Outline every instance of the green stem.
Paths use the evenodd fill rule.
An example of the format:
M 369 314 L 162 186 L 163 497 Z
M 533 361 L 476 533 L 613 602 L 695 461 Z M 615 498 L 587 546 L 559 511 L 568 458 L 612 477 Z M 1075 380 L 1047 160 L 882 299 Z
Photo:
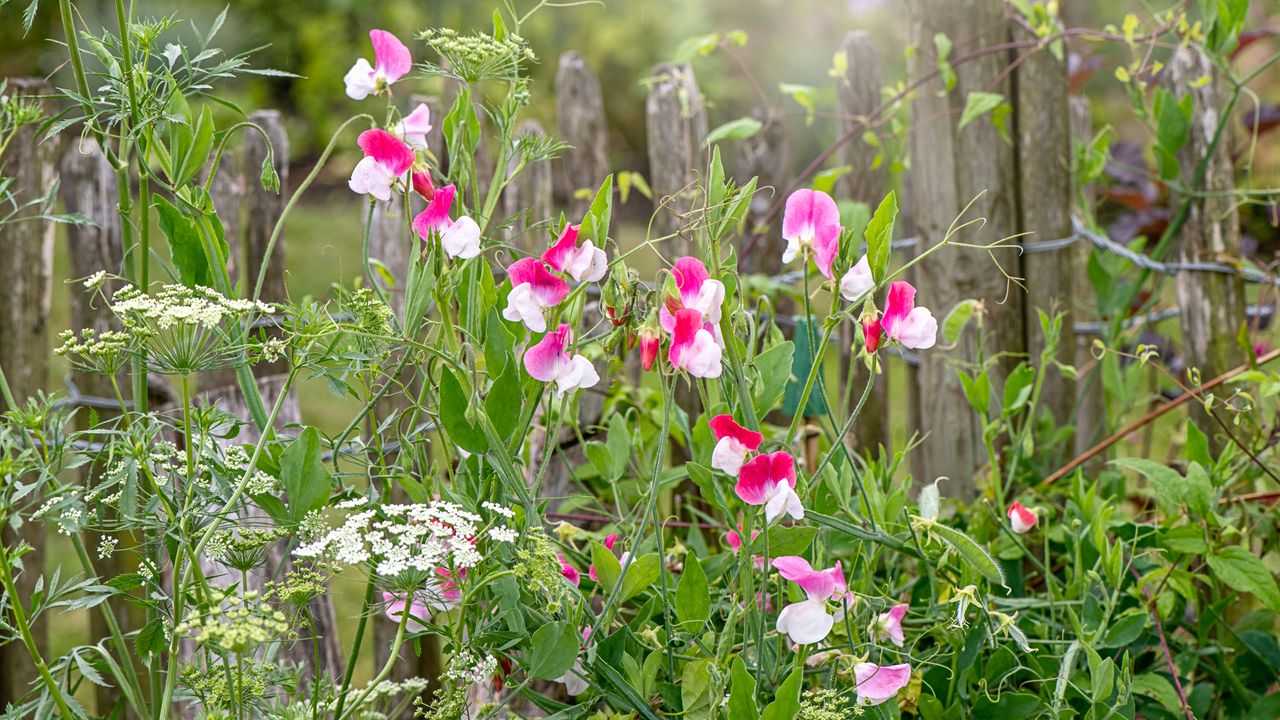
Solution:
M 394 665 L 399 659 L 398 653 L 403 642 L 407 624 L 411 616 L 410 609 L 406 607 L 398 623 L 397 632 L 390 650 L 387 660 L 382 669 L 370 682 L 368 687 L 353 701 L 345 713 L 335 711 L 335 720 L 343 720 L 347 713 L 354 712 L 376 688 L 378 684 L 389 676 Z
M 11 572 L 11 561 L 4 543 L 0 543 L 0 581 L 10 601 L 10 610 L 15 625 L 28 651 L 42 681 L 53 698 L 61 716 L 67 720 L 72 720 L 76 718 L 67 703 L 60 688 L 52 676 L 40 652 L 31 630 L 30 623 L 23 605 Z

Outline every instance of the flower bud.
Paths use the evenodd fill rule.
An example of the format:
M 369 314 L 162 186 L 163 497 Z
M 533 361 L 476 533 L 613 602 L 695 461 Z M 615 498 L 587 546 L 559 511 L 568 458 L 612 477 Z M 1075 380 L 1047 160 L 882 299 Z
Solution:
M 882 331 L 880 321 L 874 315 L 868 314 L 862 320 L 865 347 L 868 353 L 875 353 L 879 347 L 882 337 Z
M 640 349 L 642 366 L 645 371 L 649 371 L 653 366 L 659 353 L 660 343 L 660 338 L 657 332 L 651 328 L 646 326 L 640 330 L 639 337 L 639 345 Z
M 422 170 L 414 170 L 411 175 L 413 189 L 428 202 L 433 198 L 435 191 L 429 172 Z

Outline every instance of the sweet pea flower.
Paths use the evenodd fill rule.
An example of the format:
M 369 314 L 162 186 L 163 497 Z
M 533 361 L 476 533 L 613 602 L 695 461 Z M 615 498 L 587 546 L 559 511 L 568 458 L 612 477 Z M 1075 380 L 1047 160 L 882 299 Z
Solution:
M 561 574 L 576 587 L 579 586 L 581 577 L 579 571 L 572 565 L 568 562 L 563 554 L 558 555 L 561 565 Z
M 832 263 L 839 249 L 839 237 L 842 229 L 839 223 L 839 214 L 835 201 L 825 192 L 802 188 L 791 194 L 787 199 L 783 220 L 782 236 L 788 242 L 781 261 L 787 264 L 802 254 L 806 259 L 811 252 L 820 273 L 832 280 Z
M 564 280 L 551 272 L 545 262 L 537 258 L 529 257 L 516 261 L 507 270 L 512 286 L 503 315 L 508 321 L 521 322 L 532 332 L 546 332 L 545 310 L 559 304 L 570 292 L 570 288 Z
M 646 326 L 639 331 L 639 335 L 638 342 L 641 356 L 642 370 L 647 371 L 651 370 L 659 353 L 660 347 L 660 335 L 650 327 Z
M 396 127 L 395 133 L 414 149 L 419 150 L 428 149 L 426 137 L 432 129 L 430 118 L 430 108 L 425 104 L 420 104 L 404 118 Z
M 736 477 L 749 454 L 757 449 L 763 440 L 762 433 L 749 430 L 737 424 L 731 415 L 721 414 L 711 419 L 708 424 L 718 442 L 712 454 L 711 465 L 729 475 Z
M 596 282 L 603 278 L 607 269 L 607 257 L 603 249 L 595 248 L 591 240 L 584 241 L 581 246 L 577 246 L 580 225 L 566 225 L 556 242 L 542 254 L 541 259 L 557 271 L 568 273 L 575 281 Z
M 375 29 L 370 31 L 370 38 L 374 49 L 375 63 L 371 66 L 365 58 L 359 58 L 345 76 L 346 94 L 353 100 L 362 100 L 371 94 L 380 92 L 408 73 L 412 67 L 412 60 L 410 52 L 406 46 L 392 34 L 383 30 Z
M 364 153 L 364 158 L 359 161 L 354 169 L 349 182 L 350 189 L 359 194 L 371 195 L 378 200 L 385 202 L 390 200 L 392 186 L 410 170 L 414 161 L 414 154 L 411 148 L 392 134 L 380 129 L 372 129 L 364 132 L 358 137 L 357 144 Z
M 778 632 L 787 634 L 793 643 L 801 645 L 818 643 L 827 637 L 836 621 L 842 617 L 851 597 L 840 564 L 825 570 L 816 570 L 803 558 L 796 556 L 784 556 L 775 559 L 772 564 L 783 578 L 796 583 L 806 592 L 807 600 L 786 606 L 780 613 L 776 625 Z M 840 604 L 834 615 L 828 612 L 828 601 L 833 599 Z
M 741 526 L 738 531 L 732 530 L 728 531 L 725 539 L 733 554 L 737 555 L 740 551 L 744 541 L 739 533 Z M 761 570 L 765 567 L 766 559 L 762 556 L 753 554 L 752 557 L 753 564 L 757 570 Z M 753 529 L 751 533 L 751 540 L 754 541 L 759 535 L 761 531 Z
M 911 284 L 900 280 L 890 285 L 885 311 L 880 321 L 880 326 L 888 340 L 897 342 L 909 349 L 929 349 L 936 343 L 937 321 L 927 308 L 914 306 L 916 290 Z
M 620 537 L 619 533 L 612 533 L 605 538 L 602 544 L 609 550 L 612 551 L 615 544 Z M 599 582 L 599 578 L 594 564 L 590 564 L 588 570 L 588 577 L 595 582 Z M 619 564 L 624 569 L 630 560 L 630 553 L 624 551 L 619 558 Z
M 722 351 L 711 332 L 705 329 L 703 321 L 703 314 L 696 309 L 679 309 L 675 315 L 675 324 L 672 341 L 668 353 L 669 360 L 675 369 L 684 370 L 694 377 L 707 378 L 720 377 L 721 367 Z
M 1019 534 L 1023 534 L 1035 528 L 1038 522 L 1038 516 L 1019 502 L 1016 501 L 1008 508 L 1007 515 L 1014 533 Z
M 561 324 L 557 330 L 548 333 L 537 343 L 526 350 L 523 356 L 523 363 L 530 376 L 543 382 L 556 382 L 556 397 L 562 396 L 566 393 L 594 386 L 600 379 L 591 362 L 581 354 L 570 355 L 567 348 L 573 342 L 573 333 L 569 324 Z
M 402 619 L 407 608 L 410 617 L 406 622 L 405 627 L 406 631 L 412 633 L 422 632 L 427 628 L 421 620 L 430 620 L 430 609 L 423 603 L 418 602 L 415 598 L 407 602 L 405 596 L 383 591 L 382 595 L 385 606 L 385 613 L 388 618 L 398 624 Z
M 701 313 L 704 322 L 710 325 L 708 329 L 713 335 L 721 317 L 721 308 L 725 294 L 725 287 L 720 281 L 711 279 L 703 263 L 695 257 L 685 256 L 677 260 L 673 266 L 671 273 L 679 292 L 679 303 L 671 310 L 665 304 L 659 308 L 659 321 L 662 328 L 669 333 L 675 333 L 675 313 L 680 307 L 697 310 Z
M 429 172 L 422 170 L 415 170 L 411 172 L 411 183 L 413 190 L 419 194 L 423 199 L 429 202 L 434 198 L 435 190 Z
M 465 576 L 465 571 L 460 571 L 457 578 L 447 568 L 437 567 L 435 571 L 437 578 L 427 582 L 425 588 L 409 594 L 386 592 L 382 594 L 384 603 L 386 603 L 385 614 L 391 620 L 399 623 L 407 610 L 409 618 L 406 622 L 406 631 L 411 632 L 420 632 L 426 629 L 423 621 L 429 620 L 433 611 L 444 611 L 455 607 L 461 600 L 462 594 L 457 580 Z
M 796 482 L 795 461 L 792 455 L 784 451 L 758 455 L 741 467 L 735 487 L 735 492 L 741 500 L 749 505 L 765 507 L 766 522 L 771 523 L 784 513 L 797 520 L 803 519 L 804 511 L 801 501 L 795 490 Z
M 413 219 L 412 226 L 416 233 L 424 240 L 428 239 L 433 231 L 438 233 L 442 247 L 451 258 L 468 259 L 477 256 L 481 251 L 480 230 L 476 222 L 468 216 L 459 217 L 456 221 L 449 218 L 456 191 L 455 185 L 447 185 L 434 191 L 430 202 L 426 208 Z
M 911 681 L 911 665 L 906 663 L 890 666 L 882 666 L 868 662 L 862 662 L 855 665 L 854 670 L 856 684 L 857 702 L 859 706 L 871 706 L 878 705 L 893 698 Z
M 868 259 L 865 255 L 845 273 L 840 282 L 840 294 L 846 301 L 854 302 L 874 289 L 875 285 Z
M 876 619 L 872 622 L 870 630 L 879 640 L 890 640 L 897 648 L 903 648 L 905 637 L 901 622 L 909 608 L 909 604 L 903 603 L 893 606 L 889 611 L 879 614 Z

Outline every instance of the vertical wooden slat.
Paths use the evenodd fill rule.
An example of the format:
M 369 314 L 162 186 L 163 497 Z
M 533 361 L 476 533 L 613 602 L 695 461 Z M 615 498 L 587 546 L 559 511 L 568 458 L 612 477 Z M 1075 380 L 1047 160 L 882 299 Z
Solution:
M 1077 397 L 1074 444 L 1076 455 L 1085 452 L 1107 434 L 1104 388 L 1099 365 L 1092 355 L 1093 335 L 1080 334 L 1075 337 L 1074 366 L 1082 372 L 1076 381 Z M 1075 263 L 1073 282 L 1075 318 L 1097 319 L 1095 292 L 1088 280 L 1086 269 L 1093 246 L 1087 242 L 1077 242 L 1074 247 Z M 1087 145 L 1093 137 L 1091 112 L 1089 98 L 1082 96 L 1074 96 L 1069 99 L 1070 123 L 1074 142 Z M 1087 221 L 1093 214 L 1094 193 L 1091 187 L 1078 188 L 1078 214 Z M 1099 457 L 1095 463 L 1087 468 L 1099 468 L 1103 458 Z
M 1071 236 L 1071 140 L 1066 49 L 1063 44 L 1061 60 L 1048 48 L 1039 49 L 1016 68 L 1014 101 L 1018 166 L 1017 186 L 1019 194 L 1020 227 L 1024 242 L 1032 245 Z M 1062 362 L 1071 363 L 1075 352 L 1073 313 L 1076 247 L 1071 245 L 1059 249 L 1025 254 L 1022 259 L 1026 287 L 1025 318 L 1028 351 L 1033 362 L 1037 362 L 1046 345 L 1038 317 L 1040 310 L 1051 317 L 1055 312 L 1066 313 L 1055 357 Z M 1075 405 L 1075 384 L 1053 368 L 1047 368 L 1039 403 L 1059 425 L 1069 422 Z
M 52 222 L 29 219 L 0 226 L 0 316 L 0 361 L 16 404 L 47 387 L 50 353 L 48 324 L 51 301 L 51 279 L 54 226 Z M 28 126 L 19 130 L 8 146 L 3 162 L 3 174 L 14 179 L 11 189 L 20 204 L 45 197 L 56 178 L 52 145 L 40 142 L 38 127 Z M 6 522 L 0 537 L 9 549 L 16 548 L 19 541 L 25 541 L 33 549 L 21 559 L 22 569 L 15 581 L 20 600 L 28 605 L 38 579 L 43 573 L 45 557 L 44 523 L 27 521 L 16 533 Z M 0 707 L 20 699 L 37 675 L 26 648 L 20 643 L 0 644 Z M 16 79 L 9 82 L 7 92 L 21 96 L 44 96 L 52 89 L 39 79 Z M 41 620 L 33 628 L 38 649 L 47 658 L 47 629 Z
M 555 82 L 558 131 L 561 138 L 572 147 L 555 163 L 553 170 L 556 196 L 567 206 L 570 220 L 576 223 L 586 213 L 593 196 L 577 197 L 578 191 L 586 189 L 593 193 L 608 173 L 607 146 L 607 125 L 600 83 L 580 53 L 571 50 L 561 55 Z
M 83 214 L 92 224 L 66 226 L 66 236 L 71 278 L 75 281 L 101 271 L 119 275 L 124 260 L 118 212 L 118 190 L 113 169 L 95 139 L 72 142 L 60 163 L 60 192 L 66 212 Z M 87 328 L 99 333 L 121 329 L 106 304 L 88 293 L 78 282 L 68 285 L 70 326 L 78 334 Z M 97 575 L 104 580 L 118 576 L 136 565 L 121 549 L 104 558 L 98 558 L 95 550 L 103 537 L 117 537 L 113 534 L 85 533 Z M 114 397 L 111 379 L 106 375 L 74 371 L 71 376 L 81 394 L 105 398 Z M 104 714 L 119 701 L 119 690 L 113 687 L 96 686 L 95 693 L 99 713 Z M 127 631 L 136 625 L 130 620 L 130 606 L 113 599 L 107 601 L 120 626 Z M 109 636 L 108 625 L 99 611 L 90 614 L 92 637 L 101 638 Z M 88 411 L 81 409 L 76 422 L 80 429 L 88 429 Z M 107 409 L 96 409 L 97 416 L 105 420 L 117 414 Z M 99 513 L 96 522 L 115 522 L 115 517 Z M 86 478 L 102 469 L 92 466 L 83 473 Z M 110 283 L 103 287 L 108 296 L 114 288 Z M 128 386 L 127 378 L 121 378 L 119 384 L 122 389 Z M 122 545 L 132 545 L 127 539 Z
M 948 94 L 941 79 L 930 80 L 918 90 L 910 136 L 913 190 L 911 213 L 922 243 L 922 252 L 940 242 L 963 208 L 973 200 L 966 218 L 986 218 L 986 226 L 961 232 L 957 241 L 991 242 L 1017 232 L 1017 203 L 1013 148 L 984 117 L 957 131 L 957 123 L 969 92 L 998 92 L 1009 98 L 1009 82 L 999 79 L 1009 60 L 1007 53 L 993 53 L 955 67 L 957 85 Z M 919 379 L 922 429 L 931 435 L 920 451 L 925 481 L 944 475 L 952 479 L 947 489 L 963 499 L 975 497 L 978 487 L 977 472 L 985 461 L 980 424 L 966 401 L 953 361 L 978 359 L 977 337 L 972 324 L 956 352 L 923 351 Z M 961 299 L 976 298 L 984 301 L 988 355 L 1000 350 L 1013 359 L 1025 346 L 1022 292 L 1010 287 L 985 252 L 945 249 L 920 262 L 918 302 L 942 317 Z M 956 3 L 949 0 L 911 0 L 911 44 L 919 50 L 911 59 L 911 78 L 919 78 L 934 71 L 938 63 L 933 40 L 936 33 L 945 33 L 953 40 L 952 58 L 1009 40 L 1003 5 L 999 0 Z M 1018 276 L 1021 267 L 1016 253 L 1003 252 L 998 257 L 1007 273 Z M 994 387 L 1001 387 L 1010 362 L 1001 362 L 993 370 Z
M 863 121 L 880 103 L 883 70 L 880 54 L 869 34 L 859 31 L 847 33 L 839 49 L 846 57 L 847 69 L 843 77 L 837 79 L 838 135 L 842 136 L 859 128 L 866 129 Z M 887 191 L 887 173 L 884 163 L 875 163 L 877 149 L 858 138 L 840 147 L 838 163 L 851 166 L 851 171 L 840 178 L 837 187 L 838 197 L 867 204 L 873 212 Z M 865 406 L 856 423 L 853 435 L 854 446 L 861 451 L 874 450 L 880 444 L 889 445 L 890 412 L 888 374 L 882 371 Z M 841 328 L 841 369 L 857 361 L 851 352 L 854 335 L 854 323 L 844 323 Z M 858 396 L 868 379 L 865 365 L 859 362 L 853 375 L 854 397 Z M 888 362 L 888 356 L 881 356 L 880 363 Z
M 764 124 L 759 133 L 736 144 L 736 155 L 730 156 L 726 146 L 721 146 L 727 168 L 731 166 L 733 176 L 740 186 L 745 185 L 752 177 L 758 178 L 757 191 L 752 200 L 749 212 L 748 230 L 756 229 L 779 193 L 783 192 L 792 180 L 791 153 L 788 129 L 780 117 L 770 117 L 767 110 L 758 109 L 753 116 Z M 786 244 L 777 229 L 768 229 L 757 236 L 749 251 L 739 248 L 738 267 L 741 272 L 774 275 L 782 272 L 781 258 Z M 780 314 L 791 314 L 791 304 L 788 298 L 772 298 Z
M 649 183 L 654 194 L 657 213 L 652 226 L 652 237 L 657 238 L 673 234 L 682 226 L 682 217 L 689 213 L 692 203 L 689 187 L 702 167 L 703 142 L 707 132 L 707 123 L 704 105 L 691 64 L 660 63 L 652 70 L 652 85 L 646 103 L 646 128 L 650 174 Z M 692 252 L 691 237 L 666 242 L 661 251 L 671 259 Z
M 1235 200 L 1229 191 L 1234 187 L 1228 132 L 1210 155 L 1210 147 L 1224 116 L 1226 84 L 1220 70 L 1200 51 L 1184 48 L 1177 50 L 1169 64 L 1170 83 L 1177 97 L 1192 96 L 1189 140 L 1178 153 L 1181 187 L 1198 189 L 1203 194 L 1190 201 L 1190 211 L 1177 239 L 1178 261 L 1184 263 L 1205 262 L 1238 263 L 1240 255 L 1240 230 Z M 1245 353 L 1236 338 L 1246 321 L 1243 285 L 1239 276 L 1217 273 L 1185 271 L 1177 274 L 1176 291 L 1181 310 L 1182 344 L 1188 368 L 1197 368 L 1203 378 L 1209 379 L 1245 362 Z M 1198 404 L 1192 411 L 1192 418 L 1211 439 L 1219 430 Z M 1203 184 L 1197 184 L 1196 174 L 1207 156 Z

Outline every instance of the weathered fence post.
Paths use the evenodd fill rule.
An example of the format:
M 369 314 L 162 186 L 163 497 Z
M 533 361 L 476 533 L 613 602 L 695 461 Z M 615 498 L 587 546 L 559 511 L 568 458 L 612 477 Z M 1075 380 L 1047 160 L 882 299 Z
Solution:
M 545 245 L 547 227 L 544 223 L 552 216 L 552 190 L 553 182 L 551 161 L 540 160 L 525 166 L 502 192 L 502 215 L 504 219 L 515 218 L 505 233 L 509 242 L 526 249 L 533 254 L 540 253 Z M 517 137 L 533 136 L 545 137 L 546 133 L 537 121 L 531 119 L 523 122 L 517 130 Z M 509 161 L 508 173 L 521 161 L 517 156 Z M 580 221 L 580 216 L 571 215 L 569 221 L 575 223 Z
M 48 323 L 51 301 L 51 281 L 54 223 L 42 220 L 25 220 L 0 226 L 0 289 L 0 361 L 15 403 L 21 403 L 47 385 L 50 353 Z M 52 145 L 40 142 L 38 127 L 28 126 L 20 129 L 8 146 L 2 174 L 14 179 L 11 189 L 20 204 L 45 197 L 56 178 Z M 45 557 L 44 523 L 27 521 L 16 533 L 7 522 L 0 533 L 0 541 L 13 550 L 21 540 L 33 549 L 22 558 L 22 570 L 15 580 L 20 601 L 29 606 L 38 579 L 42 576 Z M 37 676 L 26 648 L 19 642 L 0 645 L 0 708 L 23 697 Z M 49 84 L 37 79 L 17 79 L 9 81 L 8 92 L 25 96 L 43 96 L 50 92 Z M 33 629 L 37 646 L 46 659 L 48 647 L 45 624 L 39 621 Z M 9 409 L 0 398 L 0 406 Z
M 1177 155 L 1181 170 L 1179 179 L 1182 187 L 1204 193 L 1190 200 L 1189 212 L 1177 238 L 1179 263 L 1236 261 L 1240 255 L 1240 231 L 1235 199 L 1229 192 L 1235 186 L 1227 131 L 1214 149 L 1212 145 L 1220 124 L 1229 121 L 1223 114 L 1226 103 L 1222 73 L 1202 52 L 1184 48 L 1176 51 L 1169 65 L 1170 82 L 1177 97 L 1192 96 L 1189 139 Z M 1240 276 L 1221 273 L 1182 271 L 1176 277 L 1176 291 L 1181 313 L 1183 348 L 1188 368 L 1196 368 L 1206 381 L 1245 362 L 1245 354 L 1236 339 L 1246 320 L 1243 286 Z M 1209 438 L 1217 437 L 1216 427 L 1198 403 L 1191 416 Z M 1202 164 L 1205 169 L 1202 183 L 1197 176 Z M 1207 77 L 1208 83 L 1198 82 Z
M 837 134 L 843 136 L 851 131 L 866 130 L 865 119 L 879 104 L 882 84 L 882 64 L 880 54 L 869 33 L 859 31 L 847 33 L 840 47 L 845 56 L 847 69 L 843 77 L 837 79 Z M 860 138 L 843 144 L 839 152 L 839 165 L 850 165 L 851 171 L 840 178 L 837 185 L 837 196 L 866 204 L 873 210 L 884 197 L 887 186 L 887 171 L 883 162 L 876 164 L 877 149 L 869 145 Z M 854 429 L 853 442 L 860 451 L 875 450 L 877 445 L 889 445 L 890 412 L 888 374 L 882 365 L 880 374 Z M 841 323 L 841 367 L 857 365 L 856 371 L 848 375 L 857 389 L 868 381 L 867 370 L 852 353 L 854 337 L 854 323 Z M 888 362 L 888 356 L 881 355 L 880 363 Z
M 1074 261 L 1078 253 L 1074 244 L 1042 245 L 1071 236 L 1072 161 L 1067 68 L 1064 43 L 1062 58 L 1056 57 L 1048 47 L 1040 47 L 1017 67 L 1013 81 L 1017 152 L 1017 190 L 1019 194 L 1019 223 L 1026 251 L 1022 259 L 1023 275 L 1026 279 L 1025 322 L 1029 360 L 1036 364 L 1047 343 L 1040 329 L 1039 312 L 1065 314 L 1055 356 L 1059 361 L 1071 363 L 1075 350 L 1073 299 L 1077 274 Z M 1048 410 L 1058 426 L 1069 423 L 1076 402 L 1075 384 L 1053 368 L 1046 366 L 1039 407 Z
M 609 172 L 607 154 L 607 125 L 600 83 L 581 55 L 574 50 L 561 54 L 555 82 L 558 132 L 561 139 L 572 146 L 553 165 L 556 197 L 567 206 L 570 222 L 579 222 L 590 206 L 594 192 Z M 592 194 L 582 197 L 576 196 L 580 190 L 587 190 Z
M 997 92 L 1009 98 L 1009 82 L 1000 77 L 1009 60 L 1007 52 L 994 52 L 954 67 L 956 85 L 949 93 L 939 76 L 919 87 L 910 137 L 913 190 L 911 211 L 923 252 L 942 241 L 948 229 L 971 200 L 966 219 L 986 218 L 983 229 L 962 231 L 956 240 L 989 243 L 1017 232 L 1017 199 L 1014 150 L 987 117 L 956 129 L 969 92 Z M 947 492 L 969 500 L 978 492 L 977 472 L 985 460 L 980 423 L 965 399 L 956 371 L 945 353 L 925 351 L 919 374 L 922 429 L 931 435 L 920 451 L 925 482 L 943 474 L 951 479 Z M 1015 358 L 1025 347 L 1022 293 L 1006 281 L 985 251 L 944 249 L 919 263 L 920 292 L 916 301 L 942 316 L 964 298 L 983 300 L 989 350 L 1012 353 L 1005 358 Z M 956 3 L 949 0 L 913 0 L 908 5 L 911 15 L 911 44 L 919 49 L 909 64 L 912 80 L 936 72 L 935 34 L 946 33 L 954 43 L 951 58 L 1008 41 L 1003 4 L 997 0 Z M 960 356 L 967 361 L 979 360 L 978 339 L 972 325 L 959 342 Z M 1021 274 L 1018 254 L 1006 251 L 998 256 L 1005 271 L 1014 276 Z M 999 362 L 992 373 L 996 389 L 1013 362 Z
M 67 213 L 80 213 L 93 223 L 66 226 L 67 247 L 71 279 L 75 281 L 101 271 L 118 274 L 124 261 L 118 211 L 118 192 L 113 169 L 95 139 L 85 139 L 79 142 L 73 141 L 61 160 L 60 171 L 60 192 Z M 95 300 L 78 281 L 68 285 L 70 326 L 77 333 L 89 328 L 99 333 L 120 328 L 105 302 Z M 86 533 L 97 576 L 107 579 L 117 577 L 135 565 L 124 550 L 116 550 L 103 559 L 94 551 L 102 538 L 115 536 Z M 101 374 L 73 371 L 72 379 L 81 395 L 110 399 L 114 392 L 110 377 Z M 96 686 L 96 705 L 100 714 L 115 706 L 120 696 L 117 687 Z M 102 608 L 114 613 L 120 626 L 126 629 L 134 626 L 129 617 L 131 606 L 117 601 L 107 600 Z M 107 637 L 111 631 L 101 612 L 93 611 L 89 616 L 94 639 Z M 93 409 L 100 418 L 114 417 L 117 413 L 108 406 Z M 78 428 L 87 429 L 88 410 L 81 410 L 77 422 Z M 97 522 L 111 522 L 116 519 L 99 512 Z M 82 474 L 85 479 L 102 468 L 91 466 Z M 109 298 L 114 288 L 109 284 L 103 287 Z
M 1085 452 L 1106 434 L 1105 392 L 1100 366 L 1091 353 L 1094 336 L 1081 332 L 1075 337 L 1074 364 L 1079 372 L 1089 367 L 1089 372 L 1082 372 L 1076 379 L 1077 397 L 1074 444 L 1076 455 Z M 1093 246 L 1087 242 L 1077 242 L 1074 247 L 1075 268 L 1073 286 L 1076 309 L 1086 308 L 1092 311 L 1079 314 L 1091 318 L 1097 318 L 1096 303 L 1085 301 L 1096 296 L 1087 276 L 1086 269 Z M 1074 96 L 1069 99 L 1070 124 L 1075 141 L 1087 146 L 1092 140 L 1093 135 L 1090 102 L 1086 96 Z M 1093 215 L 1094 194 L 1091 187 L 1078 188 L 1078 210 L 1083 222 L 1090 222 Z M 1100 457 L 1098 461 L 1087 467 L 1098 468 L 1101 461 Z M 1073 176 L 1078 169 L 1073 167 Z
M 747 231 L 761 231 L 755 238 L 749 251 L 739 250 L 738 265 L 740 272 L 774 275 L 782 271 L 781 259 L 786 243 L 777 229 L 766 231 L 758 227 L 777 197 L 792 180 L 790 141 L 786 126 L 781 117 L 774 117 L 768 109 L 758 108 L 752 116 L 763 124 L 758 133 L 737 143 L 737 157 L 724 156 L 726 170 L 730 170 L 739 186 L 746 185 L 753 177 L 758 178 L 757 191 L 752 199 L 748 217 Z M 790 313 L 790 303 L 788 298 L 775 298 L 775 306 L 779 313 Z
M 651 89 L 646 102 L 646 129 L 651 187 L 657 213 L 652 225 L 652 236 L 656 238 L 671 235 L 681 227 L 681 218 L 690 212 L 692 201 L 689 187 L 700 172 L 704 138 L 707 132 L 707 120 L 703 102 L 691 64 L 660 63 L 653 68 Z M 691 238 L 685 237 L 666 246 L 663 254 L 673 258 L 691 252 Z

